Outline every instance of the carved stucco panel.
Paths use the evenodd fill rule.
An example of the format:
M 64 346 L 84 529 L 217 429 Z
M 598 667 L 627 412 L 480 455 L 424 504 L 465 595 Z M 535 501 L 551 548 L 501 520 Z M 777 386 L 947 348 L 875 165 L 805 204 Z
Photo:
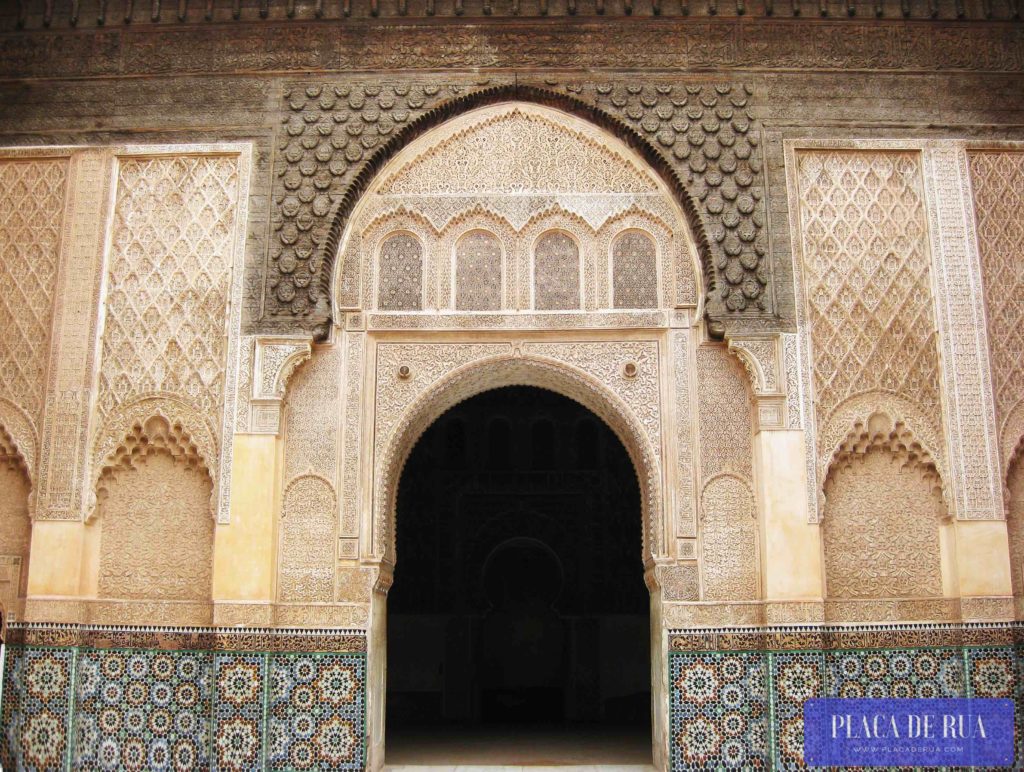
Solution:
M 335 599 L 335 552 L 333 548 L 337 530 L 337 504 L 335 490 L 330 481 L 316 474 L 303 474 L 291 480 L 285 488 L 281 513 L 278 573 L 278 597 L 280 601 L 328 602 Z
M 45 418 L 40 436 L 37 501 L 34 516 L 40 519 L 76 519 L 82 516 L 89 497 L 86 492 L 88 447 L 92 421 L 89 407 L 95 386 L 96 354 L 95 342 L 99 313 L 104 243 L 109 215 L 109 194 L 112 183 L 112 158 L 97 150 L 85 150 L 72 156 L 61 245 L 61 267 L 57 292 L 62 301 L 54 307 L 53 334 L 49 355 Z
M 405 458 L 418 437 L 443 411 L 472 394 L 506 385 L 533 385 L 552 389 L 582 403 L 607 422 L 625 444 L 640 477 L 643 510 L 645 556 L 659 554 L 662 548 L 661 521 L 660 416 L 657 367 L 657 344 L 651 340 L 616 343 L 420 343 L 378 343 L 376 361 L 375 433 L 373 471 L 374 550 L 387 561 L 394 561 L 392 519 L 395 489 Z M 624 384 L 634 380 L 623 373 L 622 365 L 637 359 L 636 386 Z
M 943 405 L 946 415 L 946 438 L 949 449 L 951 507 L 956 517 L 963 519 L 1000 519 L 1004 516 L 1003 495 L 989 359 L 984 294 L 969 191 L 967 157 L 962 147 L 951 143 L 936 143 L 925 150 L 926 179 L 928 187 L 936 293 L 936 316 L 939 322 L 939 338 L 943 353 Z
M 567 193 L 582 194 L 615 192 L 628 193 L 654 192 L 658 187 L 654 177 L 593 137 L 594 132 L 577 131 L 534 110 L 515 109 L 505 111 L 459 131 L 442 144 L 401 167 L 382 182 L 381 194 L 440 194 L 456 190 L 480 194 Z
M 0 328 L 3 332 L 0 342 L 0 410 L 0 423 L 18 442 L 19 450 L 33 474 L 37 462 L 35 438 L 41 429 L 54 297 L 56 291 L 69 165 L 67 158 L 0 158 Z M 25 420 L 29 423 L 28 432 L 20 424 Z
M 945 480 L 945 452 L 939 382 L 940 376 L 926 212 L 920 153 L 871 143 L 822 142 L 822 147 L 787 147 L 787 167 L 792 232 L 796 249 L 795 274 L 800 351 L 808 386 L 803 397 L 806 425 L 816 433 L 813 484 L 822 485 L 831 456 L 854 421 L 867 417 L 875 408 L 908 425 L 932 454 Z M 822 500 L 820 496 L 811 516 L 820 515 Z
M 828 598 L 881 598 L 942 596 L 938 526 L 947 513 L 935 485 L 935 473 L 905 454 L 871 448 L 866 453 L 847 455 L 836 461 L 825 484 L 826 501 L 822 532 Z
M 691 387 L 694 372 L 691 349 L 692 332 L 688 331 L 674 331 L 671 336 L 675 398 L 675 417 L 677 463 L 676 474 L 677 493 L 675 525 L 677 538 L 693 538 L 697 537 L 696 516 L 694 450 L 695 443 L 692 396 L 694 391 Z
M 748 481 L 731 474 L 722 474 L 709 480 L 702 491 L 700 513 L 701 564 L 703 575 L 703 599 L 725 601 L 751 600 L 760 597 L 759 586 L 760 579 L 757 511 L 753 492 Z
M 1024 307 L 1020 300 L 1024 291 L 1024 262 L 1020 259 L 1024 251 L 1024 147 L 1014 150 L 971 151 L 968 156 L 970 180 L 973 187 L 974 211 L 977 222 L 977 240 L 984 293 L 993 390 L 1001 454 L 1001 472 L 1005 480 L 1016 449 L 1024 436 Z
M 722 346 L 702 345 L 697 348 L 696 357 L 698 392 L 698 415 L 701 488 L 713 477 L 727 472 L 751 484 L 753 472 L 753 430 L 752 397 L 747 376 L 738 361 Z
M 341 352 L 337 346 L 315 351 L 309 361 L 300 367 L 290 383 L 284 410 L 284 479 L 290 480 L 298 475 L 313 472 L 335 485 L 338 466 L 338 443 L 341 430 L 341 406 L 340 402 Z
M 344 421 L 341 469 L 340 476 L 342 481 L 341 524 L 341 535 L 354 538 L 359 532 L 359 504 L 362 500 L 359 471 L 361 440 L 364 422 L 369 417 L 364 409 L 364 354 L 366 343 L 366 333 L 345 331 L 342 343 L 345 357 L 344 370 Z
M 206 470 L 189 463 L 187 456 L 178 458 L 162 449 L 153 452 L 141 451 L 139 456 L 126 457 L 117 462 L 117 467 L 107 471 L 101 483 L 100 516 L 88 527 L 100 528 L 99 595 L 105 598 L 208 601 L 211 592 L 214 520 L 210 513 L 211 482 Z

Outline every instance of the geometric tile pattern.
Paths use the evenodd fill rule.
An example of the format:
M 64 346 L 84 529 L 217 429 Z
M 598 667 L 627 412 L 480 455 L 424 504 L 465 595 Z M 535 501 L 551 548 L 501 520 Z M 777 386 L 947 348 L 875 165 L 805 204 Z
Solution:
M 359 770 L 366 766 L 366 666 L 364 654 L 76 648 L 8 645 L 5 665 L 0 740 L 0 761 L 4 768 L 33 771 L 82 769 Z M 670 769 L 803 769 L 803 704 L 810 697 L 1004 697 L 1024 705 L 1024 648 L 1010 645 L 963 646 L 954 645 L 889 648 L 802 649 L 739 651 L 673 651 L 669 653 Z M 1017 761 L 1024 760 L 1024 716 L 1017 710 Z
M 747 652 L 694 651 L 670 652 L 670 766 L 671 770 L 752 769 L 796 770 L 806 768 L 803 758 L 803 712 L 805 700 L 816 697 L 915 698 L 998 697 L 1015 699 L 1018 706 L 1024 705 L 1024 648 L 1011 646 L 759 651 Z M 1020 764 L 1024 759 L 1024 710 L 1016 710 L 1016 759 Z
M 267 768 L 274 770 L 308 769 L 327 770 L 360 770 L 364 768 L 365 662 L 361 656 L 349 654 L 311 654 L 302 656 L 274 655 L 270 661 L 270 687 L 268 729 Z
M 716 653 L 672 654 L 670 661 L 672 732 L 669 740 L 672 769 L 718 769 L 722 768 L 765 769 L 768 763 L 768 697 L 764 655 L 760 653 Z
M 808 698 L 825 696 L 825 666 L 823 653 L 816 651 L 787 651 L 769 655 L 770 695 L 773 704 L 772 745 L 774 768 L 788 770 L 804 768 L 803 755 L 804 723 L 803 718 L 804 703 Z
M 365 657 L 361 654 L 77 648 L 7 645 L 1 713 L 0 760 L 3 769 L 38 771 L 47 770 L 362 770 L 365 765 Z
M 206 652 L 170 652 L 143 650 L 82 650 L 79 655 L 76 677 L 75 728 L 75 768 L 125 769 L 204 768 L 209 767 L 210 655 Z
M 68 756 L 71 710 L 71 689 L 74 667 L 74 650 L 25 647 L 15 652 L 8 646 L 4 674 L 2 717 L 3 730 L 0 736 L 0 763 L 3 769 L 38 771 L 64 769 Z
M 211 769 L 235 772 L 260 769 L 262 765 L 262 728 L 264 724 L 264 698 L 266 683 L 266 655 L 261 653 L 217 653 L 214 659 L 213 755 Z

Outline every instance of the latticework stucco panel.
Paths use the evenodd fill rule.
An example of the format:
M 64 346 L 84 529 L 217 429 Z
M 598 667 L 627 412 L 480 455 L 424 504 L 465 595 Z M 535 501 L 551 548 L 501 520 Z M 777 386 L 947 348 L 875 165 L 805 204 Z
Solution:
M 238 158 L 230 156 L 179 156 L 152 158 L 122 158 L 119 165 L 111 251 L 108 267 L 106 307 L 97 408 L 104 420 L 118 405 L 157 391 L 178 394 L 206 416 L 218 416 L 223 396 L 227 351 L 225 330 L 235 247 L 234 227 L 238 200 Z
M 973 151 L 968 154 L 973 191 L 979 253 L 984 291 L 993 388 L 1002 454 L 1002 472 L 1006 474 L 1011 458 L 1005 449 L 1015 447 L 1023 435 L 1024 426 L 1014 420 L 1024 401 L 1024 306 L 1020 299 L 1024 290 L 1024 194 L 1024 151 Z
M 361 231 L 360 242 L 362 249 L 360 256 L 363 294 L 362 303 L 363 308 L 371 309 L 380 308 L 381 257 L 386 243 L 394 237 L 410 236 L 418 242 L 420 250 L 420 274 L 421 278 L 419 308 L 409 310 L 420 310 L 434 307 L 436 300 L 434 293 L 437 271 L 436 262 L 430 246 L 436 243 L 436 233 L 427 221 L 402 210 L 394 213 L 377 217 Z
M 816 149 L 792 149 L 788 156 L 792 224 L 798 257 L 796 268 L 798 322 L 804 366 L 811 386 L 804 394 L 804 418 L 817 434 L 812 476 L 821 484 L 838 440 L 853 424 L 841 425 L 855 416 L 838 414 L 870 411 L 873 398 L 878 409 L 911 426 L 923 444 L 928 445 L 943 475 L 945 454 L 931 267 L 920 153 L 887 147 L 855 149 L 829 146 Z
M 515 295 L 516 277 L 520 275 L 518 260 L 521 250 L 518 235 L 512 225 L 504 218 L 489 211 L 473 208 L 461 213 L 448 222 L 440 234 L 436 249 L 439 256 L 438 285 L 438 308 L 467 311 L 515 309 Z M 479 239 L 485 234 L 489 235 L 496 241 L 500 271 L 498 279 L 500 293 L 497 308 L 458 308 L 459 293 L 458 276 L 459 250 L 467 248 L 468 240 Z
M 49 344 L 60 254 L 68 172 L 68 158 L 0 159 L 0 329 L 3 333 L 0 343 L 0 397 L 21 409 L 29 419 L 34 433 L 38 435 L 42 421 L 42 411 L 45 398 Z M 34 468 L 36 461 L 34 455 L 26 462 Z M 29 452 L 30 448 L 20 448 L 23 453 Z M 7 427 L 12 433 L 19 427 Z
M 610 219 L 596 232 L 594 252 L 598 260 L 595 305 L 599 308 L 652 308 L 675 304 L 675 274 L 682 276 L 685 271 L 674 265 L 677 249 L 671 226 L 647 211 L 633 208 Z M 619 285 L 630 291 L 632 297 L 647 297 L 653 289 L 654 303 L 626 304 L 616 300 L 616 246 L 622 246 L 622 239 L 636 238 L 637 235 L 649 237 L 653 250 L 653 270 L 638 270 L 647 266 L 633 264 L 634 271 L 619 272 Z
M 519 291 L 519 308 L 552 311 L 593 310 L 596 306 L 595 288 L 597 270 L 593 232 L 586 222 L 558 207 L 535 214 L 520 232 L 519 237 L 522 270 Z M 575 246 L 575 274 L 573 276 L 571 256 Z

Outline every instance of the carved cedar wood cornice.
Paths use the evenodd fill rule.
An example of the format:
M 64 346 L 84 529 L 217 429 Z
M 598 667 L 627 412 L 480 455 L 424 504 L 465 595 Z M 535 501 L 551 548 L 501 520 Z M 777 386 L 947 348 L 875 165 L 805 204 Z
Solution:
M 987 0 L 978 4 L 955 0 L 928 0 L 924 3 L 904 0 L 726 0 L 498 0 L 261 0 L 257 3 L 234 0 L 180 0 L 176 3 L 157 0 L 101 0 L 84 12 L 80 3 L 58 4 L 48 0 L 19 0 L 4 19 L 4 27 L 23 29 L 131 24 L 137 26 L 173 23 L 210 24 L 259 20 L 282 21 L 441 17 L 470 18 L 594 16 L 608 18 L 637 17 L 794 16 L 845 18 L 950 18 L 979 20 L 1020 18 L 1020 0 Z

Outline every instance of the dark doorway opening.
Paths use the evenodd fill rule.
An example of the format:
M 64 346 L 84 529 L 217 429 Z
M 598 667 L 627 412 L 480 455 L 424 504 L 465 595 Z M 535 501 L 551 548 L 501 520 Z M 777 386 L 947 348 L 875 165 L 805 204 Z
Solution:
M 410 455 L 399 483 L 396 524 L 396 569 L 388 600 L 387 760 L 389 764 L 650 763 L 651 735 L 649 596 L 643 580 L 641 502 L 635 471 L 621 442 L 600 419 L 578 403 L 553 392 L 533 387 L 508 387 L 482 393 L 450 409 L 427 430 Z

